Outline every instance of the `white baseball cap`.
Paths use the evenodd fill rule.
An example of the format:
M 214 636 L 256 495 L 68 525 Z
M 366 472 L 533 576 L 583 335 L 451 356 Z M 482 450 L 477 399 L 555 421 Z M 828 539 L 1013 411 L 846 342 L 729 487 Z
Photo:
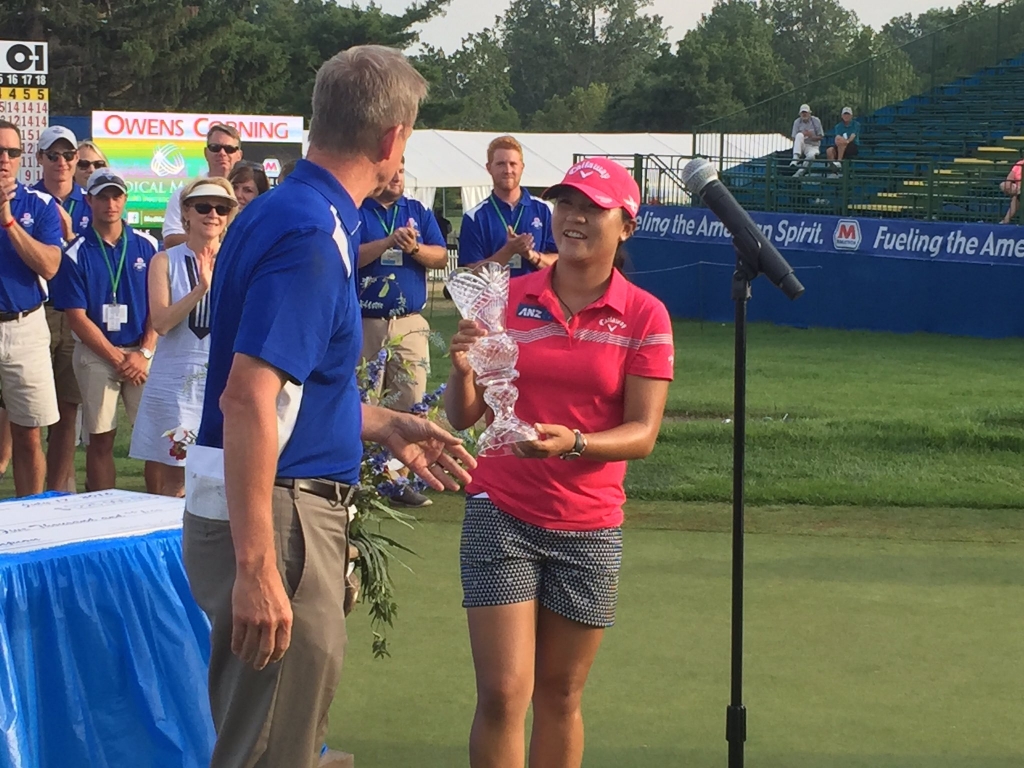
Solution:
M 101 168 L 94 171 L 89 178 L 86 187 L 87 194 L 94 195 L 109 187 L 114 187 L 127 194 L 127 186 L 122 178 L 109 168 Z
M 810 113 L 811 109 L 809 105 L 805 103 L 800 106 L 799 111 L 801 113 L 806 112 Z
M 844 107 L 842 110 L 841 115 L 853 115 L 853 111 L 852 108 L 848 107 Z
M 71 130 L 63 126 L 57 125 L 51 125 L 42 131 L 38 143 L 39 150 L 44 151 L 48 151 L 58 140 L 65 140 L 69 142 L 73 148 L 77 149 L 78 143 L 76 136 Z

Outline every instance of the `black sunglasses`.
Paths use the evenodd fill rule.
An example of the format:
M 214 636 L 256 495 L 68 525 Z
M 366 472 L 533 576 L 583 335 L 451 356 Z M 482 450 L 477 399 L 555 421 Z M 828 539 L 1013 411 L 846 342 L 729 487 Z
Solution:
M 217 144 L 208 144 L 207 149 L 212 153 L 217 154 L 222 151 L 230 155 L 235 153 L 240 150 L 240 147 L 235 145 Z
M 84 171 L 89 170 L 92 168 L 98 169 L 107 167 L 107 162 L 102 160 L 92 161 L 81 159 L 77 163 L 77 169 Z
M 71 150 L 69 151 L 60 152 L 54 151 L 47 151 L 43 153 L 51 162 L 56 162 L 62 157 L 66 162 L 71 163 L 77 155 L 77 150 Z
M 212 210 L 216 211 L 219 216 L 227 216 L 233 208 L 227 205 L 215 205 L 208 203 L 196 203 L 192 206 L 199 215 L 208 215 Z
M 0 155 L 7 154 L 10 159 L 15 159 L 20 158 L 24 151 L 20 148 L 14 148 L 0 147 Z

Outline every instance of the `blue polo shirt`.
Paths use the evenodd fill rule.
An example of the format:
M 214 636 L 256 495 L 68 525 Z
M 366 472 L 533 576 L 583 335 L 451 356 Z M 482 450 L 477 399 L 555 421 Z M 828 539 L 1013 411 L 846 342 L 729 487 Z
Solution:
M 421 311 L 426 303 L 427 268 L 406 252 L 399 257 L 387 254 L 358 270 L 359 297 L 362 316 L 371 318 L 398 317 Z M 447 247 L 434 214 L 417 201 L 403 196 L 387 209 L 371 197 L 365 201 L 360 210 L 360 243 L 364 244 L 384 239 L 396 229 L 406 226 L 411 218 L 418 235 L 417 241 L 425 245 Z
M 223 449 L 223 416 L 219 404 L 236 352 L 261 359 L 286 375 L 288 381 L 278 403 L 279 437 L 283 447 L 279 457 L 277 476 L 287 478 L 324 478 L 351 484 L 358 482 L 363 448 L 361 403 L 355 375 L 363 343 L 356 285 L 359 213 L 351 198 L 334 176 L 315 164 L 300 159 L 294 171 L 278 186 L 250 203 L 229 229 L 219 253 L 211 291 L 212 306 L 209 363 L 198 445 Z
M 860 122 L 855 119 L 851 119 L 849 126 L 841 121 L 835 125 L 834 136 L 841 136 L 848 139 L 851 136 L 856 136 L 854 143 L 859 143 L 862 131 Z
M 60 204 L 68 214 L 72 223 L 72 229 L 76 237 L 80 236 L 91 228 L 92 212 L 85 198 L 85 191 L 81 186 L 73 182 L 71 191 Z M 39 181 L 32 189 L 48 194 L 43 181 Z
M 523 187 L 520 200 L 514 208 L 499 199 L 492 193 L 482 202 L 464 214 L 459 240 L 459 266 L 468 266 L 491 257 L 505 245 L 508 239 L 507 226 L 512 226 L 517 234 L 528 232 L 534 234 L 535 250 L 542 253 L 555 253 L 557 249 L 554 241 L 551 220 L 551 208 L 545 201 L 535 198 Z M 525 259 L 513 257 L 510 263 L 512 278 L 536 271 Z
M 38 275 L 26 265 L 15 249 L 6 231 L 0 227 L 0 312 L 20 312 L 35 308 L 44 301 L 45 295 Z M 18 183 L 11 204 L 12 215 L 26 232 L 37 241 L 45 245 L 63 247 L 62 229 L 56 202 L 51 196 Z
M 157 249 L 157 242 L 148 233 L 136 231 L 124 224 L 122 234 L 115 245 L 102 244 L 98 235 L 91 227 L 71 244 L 66 250 L 58 273 L 50 283 L 50 291 L 54 307 L 59 310 L 84 309 L 88 317 L 114 346 L 127 347 L 138 345 L 143 335 L 149 314 L 147 286 L 149 264 Z M 128 320 L 116 331 L 109 331 L 103 316 L 103 305 L 116 303 L 128 306 Z M 115 300 L 111 272 L 116 277 L 120 271 Z M 122 250 L 124 255 L 122 268 Z

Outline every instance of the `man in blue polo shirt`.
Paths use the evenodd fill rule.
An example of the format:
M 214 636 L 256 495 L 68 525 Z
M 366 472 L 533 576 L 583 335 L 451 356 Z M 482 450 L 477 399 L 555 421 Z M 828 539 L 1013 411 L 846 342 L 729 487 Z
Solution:
M 391 352 L 377 384 L 377 394 L 386 393 L 388 407 L 407 412 L 424 397 L 429 369 L 429 324 L 421 313 L 427 298 L 427 269 L 442 269 L 447 263 L 447 248 L 434 214 L 417 201 L 404 196 L 405 174 L 404 163 L 385 189 L 373 198 L 367 198 L 360 210 L 360 235 L 358 283 L 363 333 L 362 359 L 371 361 L 391 342 Z M 430 499 L 407 485 L 393 501 L 417 508 L 430 505 Z
M 93 219 L 91 228 L 67 248 L 61 268 L 51 285 L 54 306 L 66 313 L 76 340 L 73 364 L 83 399 L 84 428 L 89 435 L 86 457 L 86 483 L 90 492 L 114 487 L 116 479 L 113 450 L 117 429 L 117 399 L 123 399 L 129 421 L 134 423 L 157 337 L 149 321 L 147 293 L 148 266 L 156 250 L 156 241 L 147 233 L 135 231 L 123 223 L 122 216 L 127 197 L 126 183 L 108 167 L 92 173 L 86 195 Z
M 59 414 L 49 351 L 50 334 L 41 308 L 45 297 L 40 281 L 52 279 L 61 264 L 62 233 L 57 204 L 50 195 L 29 189 L 17 182 L 22 146 L 20 129 L 11 122 L 0 119 L 0 348 L 5 352 L 0 358 L 0 385 L 11 425 L 15 492 L 20 496 L 40 493 L 44 487 L 46 467 L 41 445 L 41 427 L 57 423 Z
M 183 533 L 184 559 L 193 594 L 211 622 L 210 699 L 217 737 L 210 768 L 316 766 L 326 730 L 328 710 L 339 682 L 346 635 L 343 609 L 348 559 L 348 511 L 360 473 L 364 440 L 379 442 L 437 489 L 454 488 L 469 477 L 458 463 L 475 464 L 458 440 L 424 418 L 361 404 L 355 374 L 362 343 L 357 289 L 359 205 L 394 177 L 427 87 L 425 81 L 396 49 L 363 45 L 340 53 L 322 66 L 315 80 L 308 155 L 277 188 L 251 202 L 231 227 L 219 252 L 210 295 L 212 308 L 209 364 L 200 434 L 186 456 L 186 510 Z
M 534 198 L 520 184 L 524 168 L 522 145 L 512 136 L 502 136 L 493 140 L 488 147 L 486 167 L 494 184 L 492 193 L 482 202 L 464 214 L 459 240 L 459 266 L 471 266 L 486 260 L 510 266 L 512 278 L 552 265 L 558 258 L 551 225 L 551 208 L 547 202 Z
M 81 404 L 81 396 L 73 368 L 74 340 L 65 314 L 54 309 L 51 302 L 46 302 L 45 313 L 51 336 L 50 349 L 60 416 L 60 420 L 49 428 L 47 454 L 47 489 L 74 492 L 76 488 L 74 461 L 76 442 L 77 407 Z M 57 201 L 62 220 L 64 238 L 69 243 L 89 229 L 92 217 L 83 189 L 76 183 L 74 174 L 78 157 L 78 143 L 74 133 L 65 127 L 53 125 L 45 129 L 39 139 L 37 157 L 42 169 L 42 179 L 33 188 L 50 195 Z

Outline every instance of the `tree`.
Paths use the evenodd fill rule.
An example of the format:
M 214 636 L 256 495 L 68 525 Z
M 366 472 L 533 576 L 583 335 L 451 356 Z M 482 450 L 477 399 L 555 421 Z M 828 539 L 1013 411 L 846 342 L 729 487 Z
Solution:
M 812 81 L 851 64 L 850 52 L 863 28 L 854 12 L 845 8 L 836 0 L 764 0 L 759 7 L 761 15 L 772 28 L 772 38 L 774 51 L 786 65 L 784 73 L 789 81 L 798 84 Z
M 508 71 L 508 60 L 493 30 L 485 29 L 479 33 L 469 35 L 463 40 L 461 48 L 449 57 L 443 50 L 427 46 L 425 52 L 417 60 L 418 66 L 432 84 L 430 98 L 421 111 L 421 119 L 424 125 L 435 128 L 508 131 L 518 129 L 521 123 L 518 113 L 509 103 L 512 92 Z
M 575 87 L 566 97 L 554 96 L 546 102 L 544 108 L 533 114 L 530 125 L 531 130 L 541 132 L 588 132 L 596 130 L 608 103 L 609 87 L 603 83 L 592 83 L 588 88 Z
M 661 16 L 640 13 L 649 4 L 647 0 L 514 0 L 500 22 L 502 45 L 508 58 L 510 80 L 513 91 L 510 104 L 527 120 L 553 97 L 567 97 L 574 88 L 587 88 L 593 83 L 605 83 L 616 92 L 628 90 L 641 76 L 646 66 L 657 57 L 660 44 L 667 38 Z
M 450 0 L 422 0 L 411 4 L 403 14 L 386 14 L 378 7 L 343 7 L 329 0 L 147 0 L 9 0 L 0 6 L 0 28 L 8 39 L 47 40 L 50 44 L 50 100 L 53 113 L 73 113 L 97 109 L 125 109 L 174 111 L 207 110 L 252 112 L 267 111 L 309 115 L 313 79 L 320 64 L 338 51 L 357 44 L 375 43 L 404 48 L 418 40 L 411 27 L 436 15 Z

